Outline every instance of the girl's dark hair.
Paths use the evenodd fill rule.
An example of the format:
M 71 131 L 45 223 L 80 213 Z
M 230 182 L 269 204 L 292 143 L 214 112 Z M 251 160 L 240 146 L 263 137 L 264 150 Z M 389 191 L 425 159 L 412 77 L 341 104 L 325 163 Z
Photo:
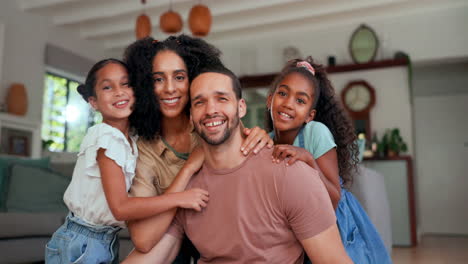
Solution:
M 190 83 L 200 70 L 210 65 L 218 64 L 222 65 L 220 58 L 221 52 L 215 47 L 201 39 L 192 37 L 185 35 L 172 36 L 163 41 L 157 41 L 150 37 L 138 40 L 126 48 L 124 55 L 124 60 L 127 64 L 129 69 L 129 81 L 135 92 L 135 105 L 134 110 L 129 118 L 131 126 L 135 128 L 138 135 L 147 140 L 152 140 L 161 132 L 161 119 L 162 115 L 160 111 L 158 101 L 154 92 L 154 83 L 152 66 L 154 57 L 161 51 L 171 50 L 182 58 L 188 70 L 188 78 Z M 186 104 L 185 112 L 188 116 L 190 104 Z
M 96 96 L 95 90 L 94 88 L 96 84 L 97 76 L 97 72 L 105 66 L 112 63 L 118 64 L 122 65 L 128 72 L 128 68 L 127 66 L 123 61 L 116 59 L 112 58 L 108 58 L 100 61 L 93 65 L 93 66 L 88 73 L 84 84 L 78 85 L 77 90 L 86 102 L 89 102 L 89 97 L 94 96 Z
M 353 176 L 356 172 L 356 166 L 358 163 L 359 149 L 356 140 L 356 136 L 351 120 L 345 111 L 339 99 L 335 94 L 335 91 L 328 78 L 324 65 L 314 63 L 313 59 L 309 56 L 305 60 L 297 59 L 289 61 L 278 76 L 274 79 L 268 95 L 273 95 L 281 81 L 289 74 L 295 72 L 300 74 L 309 80 L 315 89 L 314 94 L 314 101 L 313 106 L 316 110 L 316 114 L 314 120 L 325 124 L 331 132 L 337 146 L 337 150 L 339 173 L 343 180 L 343 184 L 348 186 L 352 182 Z M 273 123 L 267 105 L 266 118 L 266 126 L 267 130 L 273 130 Z M 314 75 L 304 67 L 298 67 L 297 62 L 305 61 L 309 63 L 315 71 Z

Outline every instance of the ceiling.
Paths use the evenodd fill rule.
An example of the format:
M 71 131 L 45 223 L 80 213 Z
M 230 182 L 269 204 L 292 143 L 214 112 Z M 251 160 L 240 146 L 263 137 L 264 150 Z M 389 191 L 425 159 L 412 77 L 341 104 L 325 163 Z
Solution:
M 415 12 L 423 12 L 427 9 L 435 9 L 461 3 L 466 1 L 451 0 L 447 1 L 433 0 L 196 0 L 172 0 L 172 9 L 182 15 L 184 22 L 183 32 L 190 33 L 186 23 L 189 11 L 192 6 L 200 2 L 210 8 L 213 18 L 213 24 L 207 40 L 212 41 L 229 38 L 237 38 L 243 35 L 258 32 L 292 29 L 299 24 L 323 25 L 337 23 L 344 23 L 365 17 L 391 15 Z M 123 48 L 135 40 L 134 28 L 136 19 L 143 11 L 151 17 L 153 28 L 153 37 L 160 39 L 165 38 L 158 25 L 160 15 L 169 9 L 170 0 L 147 0 L 145 6 L 141 4 L 140 0 L 18 0 L 23 11 L 50 17 L 53 24 L 78 33 L 81 38 L 100 42 L 105 48 L 110 50 Z

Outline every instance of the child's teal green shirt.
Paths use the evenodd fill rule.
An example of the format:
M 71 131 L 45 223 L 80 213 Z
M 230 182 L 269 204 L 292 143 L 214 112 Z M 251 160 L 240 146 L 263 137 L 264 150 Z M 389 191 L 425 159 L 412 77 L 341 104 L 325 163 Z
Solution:
M 311 152 L 311 153 L 316 160 L 331 149 L 336 147 L 335 141 L 331 132 L 323 123 L 315 121 L 310 121 L 304 126 L 303 130 L 305 141 L 304 140 L 305 149 Z M 301 147 L 299 137 L 296 137 L 294 141 L 293 145 L 297 147 Z
M 315 160 L 320 157 L 331 149 L 336 147 L 335 141 L 331 132 L 323 123 L 315 121 L 310 121 L 304 126 L 303 131 L 304 136 L 307 140 L 304 141 L 304 148 L 310 152 L 313 156 Z M 297 136 L 294 141 L 293 146 L 299 147 L 303 147 L 300 143 L 300 138 L 301 137 Z M 274 138 L 274 133 L 273 131 L 269 133 L 271 138 Z

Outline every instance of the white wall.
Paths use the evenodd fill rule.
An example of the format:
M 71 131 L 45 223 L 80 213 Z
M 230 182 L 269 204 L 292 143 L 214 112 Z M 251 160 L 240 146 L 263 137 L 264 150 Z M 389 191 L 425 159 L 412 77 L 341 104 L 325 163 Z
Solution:
M 468 62 L 458 62 L 460 63 L 438 64 L 416 67 L 414 71 L 414 105 L 416 152 L 415 163 L 417 172 L 416 185 L 416 191 L 418 208 L 418 221 L 420 233 L 433 233 L 468 234 L 468 211 L 466 206 L 468 202 L 468 193 L 465 189 L 468 185 L 468 101 Z
M 349 81 L 360 80 L 365 80 L 375 89 L 376 97 L 376 103 L 374 107 L 371 111 L 370 119 L 372 132 L 377 132 L 378 137 L 381 138 L 385 131 L 392 128 L 399 128 L 401 136 L 406 142 L 408 146 L 408 154 L 412 156 L 414 148 L 413 132 L 409 85 L 408 80 L 408 69 L 405 67 L 393 67 L 391 68 L 377 69 L 371 70 L 329 74 L 329 76 L 337 95 L 341 97 L 341 92 Z
M 452 95 L 423 96 L 415 98 L 415 113 L 416 141 L 417 181 L 418 219 L 420 233 L 468 234 L 468 194 L 467 190 L 468 178 L 468 92 L 464 94 Z
M 351 63 L 351 59 L 348 50 L 348 42 L 353 31 L 362 23 L 370 25 L 376 32 L 380 39 L 384 52 L 379 54 L 379 58 L 391 58 L 396 51 L 401 50 L 409 54 L 414 62 L 420 62 L 453 58 L 468 57 L 468 34 L 466 34 L 466 25 L 468 25 L 468 3 L 455 8 L 422 9 L 418 12 L 406 13 L 391 13 L 344 20 L 342 22 L 330 23 L 320 21 L 299 21 L 294 29 L 277 26 L 269 28 L 262 28 L 261 32 L 253 30 L 244 37 L 226 35 L 216 39 L 207 39 L 222 50 L 224 62 L 236 73 L 240 75 L 273 72 L 279 71 L 282 65 L 282 49 L 291 45 L 297 47 L 303 56 L 310 55 L 324 64 L 328 55 L 335 55 L 339 64 Z
M 3 60 L 3 55 L 4 37 L 4 23 L 3 25 L 1 20 L 0 22 L 0 82 L 2 79 L 2 69 L 3 63 L 1 63 Z
M 0 22 L 5 25 L 3 53 L 2 69 L 2 73 L 0 85 L 0 100 L 4 101 L 9 85 L 13 82 L 20 82 L 24 83 L 27 89 L 29 101 L 29 106 L 26 119 L 33 120 L 41 120 L 42 108 L 42 102 L 45 68 L 44 59 L 46 43 L 50 43 L 68 50 L 76 54 L 96 61 L 111 55 L 99 46 L 92 42 L 81 40 L 76 36 L 69 33 L 66 28 L 59 28 L 54 26 L 49 22 L 50 18 L 22 12 L 18 6 L 18 1 L 1 1 L 0 14 Z

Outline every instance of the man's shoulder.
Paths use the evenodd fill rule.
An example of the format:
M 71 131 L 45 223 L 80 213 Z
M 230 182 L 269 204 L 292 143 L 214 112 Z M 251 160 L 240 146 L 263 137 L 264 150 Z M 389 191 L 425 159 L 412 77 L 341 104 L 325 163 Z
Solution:
M 253 155 L 249 158 L 248 163 L 249 168 L 257 170 L 267 171 L 272 170 L 281 170 L 284 164 L 280 163 L 276 163 L 272 161 L 273 148 L 270 149 L 265 147 L 256 154 L 250 154 Z
M 261 170 L 270 177 L 273 175 L 276 177 L 285 178 L 291 180 L 298 178 L 303 175 L 308 175 L 315 176 L 319 177 L 318 171 L 311 167 L 306 163 L 301 161 L 297 161 L 291 165 L 287 165 L 285 160 L 278 163 L 272 161 L 273 149 L 264 148 L 251 160 L 249 165 L 252 169 L 256 169 Z
M 257 154 L 253 154 L 252 152 L 253 157 L 256 157 L 263 160 L 268 159 L 270 162 L 273 153 L 273 149 L 275 148 L 270 148 L 264 147 L 264 148 L 260 150 Z

